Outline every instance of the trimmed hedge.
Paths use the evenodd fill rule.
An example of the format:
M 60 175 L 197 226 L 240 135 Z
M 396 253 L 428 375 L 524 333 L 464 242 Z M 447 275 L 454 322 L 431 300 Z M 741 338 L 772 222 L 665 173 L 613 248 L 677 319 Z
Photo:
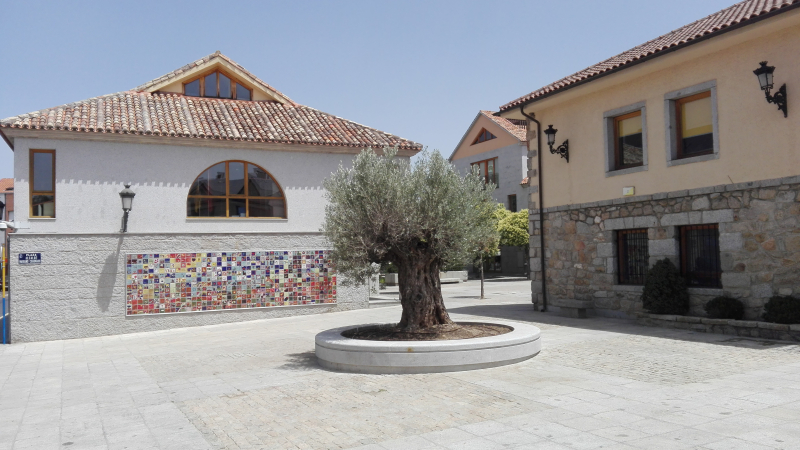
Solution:
M 795 298 L 787 296 L 773 296 L 764 306 L 765 311 L 762 316 L 765 321 L 769 322 L 785 324 L 800 324 L 800 298 Z
M 686 283 L 673 263 L 668 259 L 663 259 L 656 262 L 653 267 L 648 270 L 645 280 L 644 288 L 641 297 L 644 309 L 654 314 L 664 314 L 685 315 L 689 310 L 689 295 Z
M 740 300 L 729 297 L 721 296 L 713 299 L 704 305 L 704 309 L 710 318 L 721 319 L 727 319 L 742 320 L 744 316 L 744 305 Z

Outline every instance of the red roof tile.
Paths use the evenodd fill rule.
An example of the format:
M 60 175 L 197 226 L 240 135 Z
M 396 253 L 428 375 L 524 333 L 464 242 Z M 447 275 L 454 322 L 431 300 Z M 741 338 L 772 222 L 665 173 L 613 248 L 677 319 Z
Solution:
M 765 14 L 785 12 L 792 8 L 800 6 L 800 0 L 745 0 L 730 7 L 687 25 L 606 60 L 548 85 L 500 107 L 502 111 L 548 96 L 583 82 L 589 81 L 611 71 L 622 69 L 645 58 L 656 57 L 675 47 L 689 45 L 699 40 L 723 33 L 735 25 L 746 25 L 756 21 Z
M 526 125 L 517 124 L 507 119 L 497 116 L 493 116 L 494 112 L 492 111 L 481 110 L 480 113 L 500 126 L 522 141 L 527 141 L 527 129 Z
M 6 192 L 9 188 L 13 189 L 14 185 L 14 179 L 12 178 L 2 178 L 4 179 L 0 179 L 0 193 L 2 193 Z
M 193 139 L 210 139 L 257 142 L 355 147 L 395 147 L 407 150 L 421 150 L 423 145 L 287 100 L 286 104 L 270 101 L 249 101 L 185 96 L 181 94 L 142 91 L 169 78 L 174 78 L 187 69 L 183 68 L 132 90 L 107 95 L 0 120 L 0 129 L 8 128 L 158 136 Z

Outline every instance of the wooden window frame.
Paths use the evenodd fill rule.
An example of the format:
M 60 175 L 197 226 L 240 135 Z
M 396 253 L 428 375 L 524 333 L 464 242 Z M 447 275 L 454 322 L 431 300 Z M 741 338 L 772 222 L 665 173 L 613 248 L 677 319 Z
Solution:
M 645 235 L 645 240 L 649 242 L 648 230 L 645 228 L 637 229 L 617 230 L 617 263 L 618 271 L 617 281 L 619 285 L 643 285 L 644 282 L 640 283 L 631 282 L 630 279 L 623 279 L 623 274 L 627 272 L 626 268 L 627 266 L 627 253 L 625 250 L 625 234 L 642 233 Z M 645 262 L 645 274 L 649 266 L 649 262 Z
M 695 153 L 688 155 L 684 154 L 682 138 L 682 108 L 684 104 L 707 97 L 711 97 L 711 90 L 707 90 L 702 92 L 685 97 L 679 98 L 674 100 L 675 128 L 677 159 L 681 159 L 707 155 L 714 153 L 714 149 L 712 144 L 712 148 L 708 151 L 700 153 Z M 715 132 L 713 125 L 713 104 L 712 107 L 712 139 Z
M 30 182 L 29 197 L 29 218 L 56 218 L 56 179 L 55 175 L 56 169 L 56 160 L 55 149 L 30 149 L 29 156 L 29 178 Z M 52 191 L 34 191 L 34 153 L 48 153 L 52 154 L 52 173 L 51 175 Z M 34 208 L 33 201 L 33 197 L 36 195 L 49 195 L 53 196 L 53 216 L 34 216 L 33 213 Z
M 497 138 L 498 137 L 485 128 L 482 128 L 481 130 L 473 141 L 471 145 L 474 145 L 492 140 Z M 479 142 L 479 140 L 484 133 L 488 133 L 491 137 L 488 138 L 483 141 Z
M 681 274 L 689 283 L 688 270 L 689 266 L 687 260 L 689 253 L 687 246 L 688 242 L 686 238 L 686 232 L 692 230 L 716 230 L 716 268 L 715 283 L 711 284 L 689 285 L 689 287 L 708 288 L 713 289 L 722 287 L 721 280 L 722 269 L 721 268 L 721 257 L 719 243 L 719 224 L 703 224 L 701 225 L 688 225 L 679 227 L 679 246 L 681 266 Z
M 225 163 L 225 195 L 187 195 L 187 201 L 190 199 L 214 199 L 218 200 L 225 199 L 226 211 L 226 216 L 189 216 L 187 211 L 187 219 L 288 219 L 288 203 L 282 187 L 271 173 L 259 165 L 243 160 L 227 160 L 214 163 L 206 168 L 195 178 L 190 186 L 190 189 L 200 177 L 207 173 L 209 169 L 221 163 Z M 280 197 L 271 196 L 267 197 L 263 196 L 253 196 L 249 195 L 249 176 L 248 165 L 254 166 L 265 172 L 275 184 L 281 193 Z M 254 217 L 249 216 L 249 199 L 264 200 L 283 200 L 284 204 L 284 216 Z M 241 163 L 245 164 L 244 178 L 244 190 L 245 194 L 231 194 L 230 191 L 229 163 Z M 230 217 L 230 199 L 245 199 L 245 209 L 246 213 L 245 217 L 237 216 Z
M 640 163 L 627 165 L 622 164 L 623 159 L 622 156 L 622 150 L 619 144 L 619 122 L 633 117 L 642 117 L 642 110 L 636 110 L 619 116 L 613 117 L 614 145 L 614 155 L 615 159 L 614 164 L 615 170 L 621 170 L 636 167 L 640 167 L 644 165 L 644 160 Z M 644 138 L 644 129 L 642 131 L 643 140 Z M 643 143 L 642 151 L 644 152 L 644 141 Z M 644 127 L 644 122 L 642 121 L 643 129 Z
M 497 170 L 498 165 L 497 164 L 498 157 L 497 157 L 487 159 L 478 161 L 471 163 L 470 167 L 476 166 L 480 167 L 479 165 L 485 162 L 486 164 L 484 171 L 481 175 L 485 183 L 491 182 L 499 186 L 499 178 Z M 494 161 L 494 180 L 489 180 L 488 175 L 488 161 Z
M 237 84 L 239 84 L 249 91 L 250 95 L 250 101 L 253 101 L 253 90 L 245 86 L 238 78 L 239 77 L 232 76 L 226 71 L 217 68 L 206 71 L 199 75 L 187 81 L 182 83 L 183 93 L 186 96 L 186 85 L 198 80 L 199 80 L 199 86 L 200 98 L 214 98 L 228 100 L 239 100 L 237 94 Z M 219 97 L 219 76 L 216 77 L 217 81 L 217 86 L 216 88 L 217 96 L 211 97 L 205 95 L 205 78 L 212 73 L 221 73 L 230 79 L 232 83 L 231 86 L 231 90 L 232 98 L 225 98 Z

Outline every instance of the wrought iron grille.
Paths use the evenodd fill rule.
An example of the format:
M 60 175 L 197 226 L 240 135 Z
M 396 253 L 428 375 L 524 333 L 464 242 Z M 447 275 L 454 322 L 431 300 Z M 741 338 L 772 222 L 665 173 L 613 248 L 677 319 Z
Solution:
M 681 271 L 689 286 L 706 287 L 721 287 L 721 273 L 718 224 L 702 225 L 685 226 L 680 228 Z
M 618 240 L 619 284 L 638 285 L 644 284 L 646 272 L 647 272 L 649 259 L 647 229 L 635 229 L 633 230 L 622 230 L 618 231 Z

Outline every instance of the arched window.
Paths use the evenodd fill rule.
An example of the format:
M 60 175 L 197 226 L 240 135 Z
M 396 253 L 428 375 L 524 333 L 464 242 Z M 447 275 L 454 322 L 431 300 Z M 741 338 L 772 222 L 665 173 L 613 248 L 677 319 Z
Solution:
M 216 164 L 203 171 L 196 179 L 190 188 L 187 200 L 187 217 L 214 217 L 287 218 L 285 197 L 280 186 L 266 170 L 254 164 L 243 161 L 224 161 Z

